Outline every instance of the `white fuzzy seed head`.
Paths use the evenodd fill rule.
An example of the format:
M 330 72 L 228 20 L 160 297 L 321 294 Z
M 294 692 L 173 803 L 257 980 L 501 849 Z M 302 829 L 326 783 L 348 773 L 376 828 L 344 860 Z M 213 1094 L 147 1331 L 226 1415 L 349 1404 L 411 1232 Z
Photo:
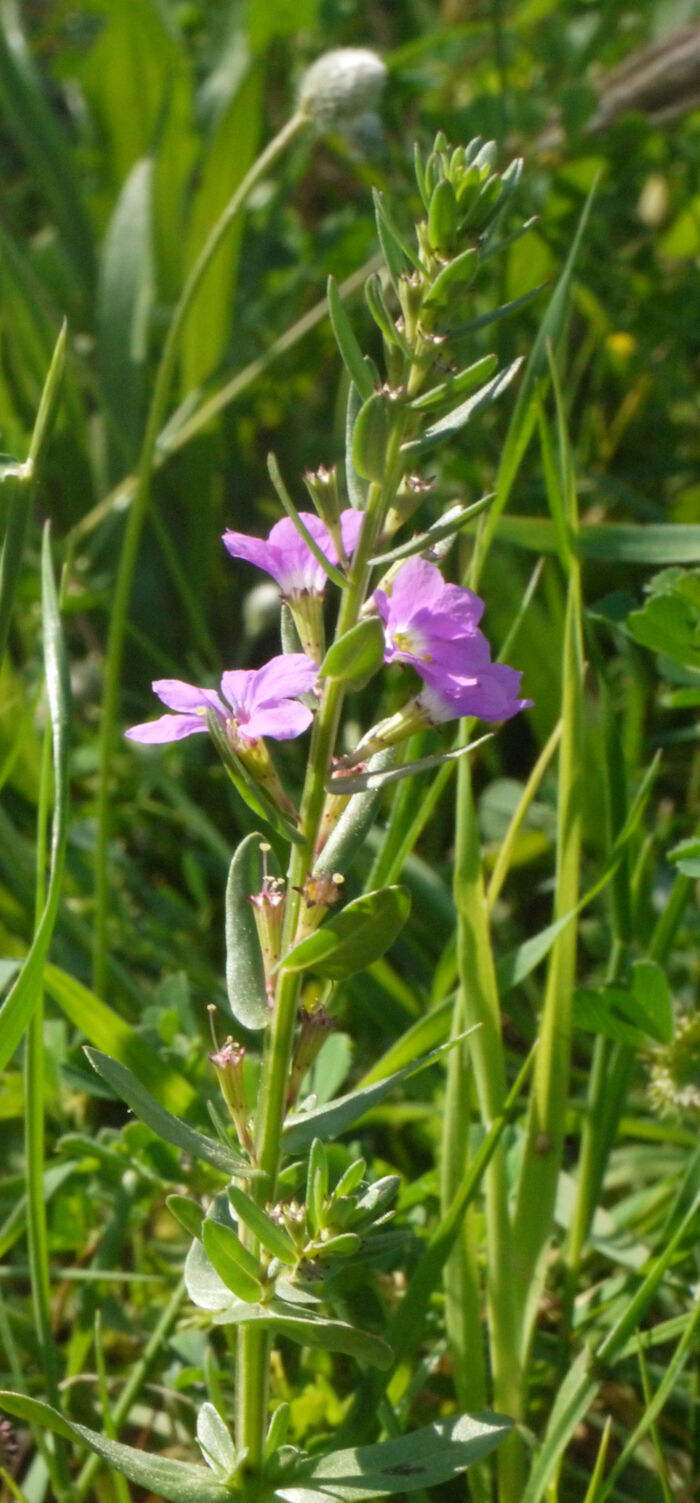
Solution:
M 306 72 L 302 81 L 299 100 L 299 109 L 323 128 L 345 123 L 354 118 L 376 109 L 386 80 L 387 69 L 378 56 L 367 48 L 342 48 L 329 51 L 316 60 Z

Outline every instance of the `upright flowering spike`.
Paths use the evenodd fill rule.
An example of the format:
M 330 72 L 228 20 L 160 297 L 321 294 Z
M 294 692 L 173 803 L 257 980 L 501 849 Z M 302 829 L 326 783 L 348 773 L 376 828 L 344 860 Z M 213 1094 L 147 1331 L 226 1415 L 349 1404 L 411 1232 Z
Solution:
M 322 605 L 327 579 L 325 572 L 289 518 L 285 517 L 273 526 L 266 541 L 227 529 L 222 540 L 232 557 L 243 559 L 268 572 L 279 586 L 282 597 L 291 609 L 304 650 L 318 664 L 323 657 Z M 338 564 L 338 553 L 324 522 L 316 514 L 300 513 L 301 520 L 330 563 Z M 358 541 L 363 521 L 363 513 L 348 508 L 340 516 L 341 536 L 346 557 L 350 557 Z

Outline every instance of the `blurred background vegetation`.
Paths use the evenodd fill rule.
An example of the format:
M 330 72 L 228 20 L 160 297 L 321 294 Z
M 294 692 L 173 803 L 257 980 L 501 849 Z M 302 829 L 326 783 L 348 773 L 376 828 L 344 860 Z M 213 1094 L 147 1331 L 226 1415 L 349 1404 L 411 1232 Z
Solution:
M 370 262 L 377 249 L 370 186 L 387 188 L 399 221 L 418 216 L 410 164 L 414 139 L 427 145 L 441 128 L 454 145 L 479 134 L 526 158 L 517 214 L 538 222 L 480 277 L 474 315 L 543 287 L 511 317 L 472 335 L 473 358 L 495 347 L 502 361 L 528 352 L 595 179 L 599 186 L 575 272 L 567 339 L 565 394 L 585 522 L 700 524 L 700 442 L 697 419 L 700 221 L 700 22 L 689 0 L 405 0 L 396 6 L 350 0 L 32 0 L 0 2 L 0 441 L 5 452 L 23 459 L 61 320 L 68 319 L 69 357 L 62 406 L 37 501 L 0 688 L 0 979 L 9 980 L 34 930 L 35 835 L 44 710 L 39 565 L 41 523 L 49 516 L 62 585 L 74 696 L 71 821 L 63 899 L 51 959 L 88 986 L 92 967 L 98 742 L 105 651 L 113 591 L 155 362 L 174 303 L 206 233 L 262 145 L 290 114 L 302 69 L 328 46 L 372 46 L 390 68 L 382 119 L 329 139 L 306 134 L 265 180 L 208 274 L 182 340 L 173 422 L 163 442 L 133 582 L 121 692 L 121 727 L 156 713 L 149 683 L 160 676 L 213 684 L 223 668 L 256 665 L 278 650 L 276 597 L 250 569 L 230 563 L 219 541 L 224 527 L 264 532 L 279 514 L 265 468 L 273 448 L 297 502 L 303 505 L 302 469 L 343 460 L 345 384 L 322 301 L 329 272 L 342 282 Z M 223 891 L 230 852 L 250 824 L 205 738 L 153 754 L 116 741 L 110 761 L 109 966 L 106 999 L 160 1063 L 196 1084 L 203 1074 L 205 1003 L 223 1000 Z M 169 1218 L 153 1215 L 161 1187 L 180 1182 L 177 1160 L 108 1102 L 82 1059 L 78 1003 L 51 1011 L 46 1025 L 48 1101 L 57 1164 L 72 1163 L 71 1188 L 56 1195 L 51 1234 L 58 1257 L 108 1269 L 124 1262 L 161 1290 L 182 1249 Z M 604 625 L 597 640 L 619 719 L 622 765 L 632 779 L 664 747 L 645 847 L 659 852 L 636 887 L 636 924 L 650 925 L 675 872 L 660 853 L 692 831 L 699 772 L 693 716 L 700 662 L 658 665 L 651 654 Z M 452 795 L 450 781 L 405 872 L 416 898 L 410 935 L 368 979 L 346 985 L 357 1062 L 366 1067 L 423 1009 L 455 926 L 450 884 Z M 511 655 L 536 709 L 489 744 L 478 776 L 483 837 L 494 850 L 533 761 L 560 713 L 559 654 L 565 586 L 548 564 Z M 537 558 L 537 533 L 509 519 L 547 516 L 541 460 L 534 444 L 523 465 L 483 581 L 487 631 L 496 648 L 506 636 Z M 497 943 L 508 950 L 548 921 L 556 788 L 546 780 L 520 839 L 516 874 L 494 917 Z M 419 516 L 428 522 L 448 500 L 474 500 L 493 486 L 510 396 L 451 451 Z M 437 1128 L 419 1085 L 410 1109 L 389 1108 L 377 1122 L 377 1149 L 388 1161 L 430 1170 Z M 585 599 L 642 601 L 650 564 L 631 563 L 613 550 L 584 566 Z M 592 696 L 588 721 L 586 858 L 593 881 L 603 845 L 598 704 Z M 126 1359 L 152 1324 L 148 1281 L 120 1305 L 111 1288 L 102 1316 Z M 65 1286 L 74 1376 L 86 1362 L 98 1285 Z M 336 1397 L 315 1355 L 313 1390 L 297 1382 L 297 1434 L 332 1423 Z M 3 1101 L 7 1166 L 20 1163 L 22 1090 L 19 1069 L 9 1071 Z M 687 999 L 697 979 L 697 921 L 690 910 L 673 981 Z M 0 1187 L 1 1257 L 18 1250 L 17 1177 Z M 203 1361 L 198 1332 L 169 1351 L 173 1393 Z M 370 349 L 376 335 L 359 290 L 347 300 L 362 345 Z M 594 972 L 605 918 L 592 911 L 581 933 Z M 527 1040 L 531 997 L 527 983 L 513 1002 L 512 1026 Z M 33 1360 L 30 1324 L 15 1338 L 22 1365 Z M 687 1150 L 693 1132 L 680 1125 L 665 1151 Z M 452 577 L 468 562 L 470 540 L 462 538 Z M 335 1043 L 340 1077 L 350 1045 Z

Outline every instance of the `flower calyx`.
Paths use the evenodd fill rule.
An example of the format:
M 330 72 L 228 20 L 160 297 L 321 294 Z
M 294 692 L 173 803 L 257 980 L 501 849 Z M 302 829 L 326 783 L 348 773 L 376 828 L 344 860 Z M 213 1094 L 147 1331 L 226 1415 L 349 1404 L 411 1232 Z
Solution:
M 244 1149 L 252 1155 L 253 1143 L 248 1124 L 248 1114 L 243 1066 L 246 1052 L 244 1047 L 240 1045 L 229 1035 L 223 1046 L 219 1046 L 214 1033 L 213 1016 L 214 1008 L 212 1003 L 209 1008 L 212 1036 L 215 1047 L 213 1052 L 209 1054 L 209 1059 L 215 1070 L 223 1098 L 235 1127 L 239 1142 Z
M 304 938 L 315 931 L 331 907 L 337 903 L 342 895 L 344 876 L 340 873 L 329 873 L 322 872 L 315 874 L 309 872 L 303 886 L 295 888 L 304 900 L 295 937 L 295 943 L 299 943 Z

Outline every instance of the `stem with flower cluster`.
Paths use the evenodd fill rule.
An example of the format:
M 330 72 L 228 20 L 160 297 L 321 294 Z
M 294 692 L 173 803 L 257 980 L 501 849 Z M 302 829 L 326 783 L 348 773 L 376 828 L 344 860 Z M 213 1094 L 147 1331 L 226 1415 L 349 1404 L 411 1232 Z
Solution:
M 299 976 L 280 970 L 274 1010 L 263 1067 L 260 1100 L 257 1116 L 257 1160 L 263 1176 L 252 1191 L 261 1203 L 274 1197 L 281 1158 L 281 1140 L 298 1003 Z M 301 901 L 300 890 L 313 865 L 328 776 L 335 748 L 346 686 L 338 680 L 328 680 L 325 684 L 312 735 L 299 819 L 304 843 L 292 846 L 287 882 L 287 897 L 282 946 L 283 959 L 294 943 Z M 367 591 L 373 555 L 386 513 L 396 494 L 401 473 L 400 450 L 404 425 L 396 422 L 388 442 L 385 478 L 370 485 L 364 523 L 340 605 L 334 641 L 355 626 Z M 247 1466 L 254 1471 L 263 1456 L 270 1335 L 251 1326 L 239 1330 L 237 1364 L 237 1439 L 239 1448 L 248 1448 Z

